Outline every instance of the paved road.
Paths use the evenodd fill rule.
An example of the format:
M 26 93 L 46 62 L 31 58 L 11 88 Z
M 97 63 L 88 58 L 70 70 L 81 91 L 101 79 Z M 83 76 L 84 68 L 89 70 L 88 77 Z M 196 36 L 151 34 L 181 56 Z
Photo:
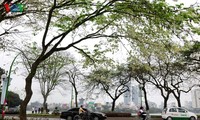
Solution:
M 109 117 L 105 120 L 138 120 L 133 117 Z M 63 120 L 65 119 L 55 118 L 44 118 L 38 117 L 32 118 L 34 117 L 29 117 L 28 120 Z M 15 116 L 6 116 L 5 119 L 10 120 L 19 120 L 19 117 Z M 154 119 L 157 120 L 159 119 Z M 153 118 L 152 120 L 154 120 Z
M 105 120 L 139 120 L 137 118 L 133 117 L 109 117 Z M 27 119 L 30 120 L 63 120 L 65 119 L 55 118 L 45 118 L 37 117 L 35 118 L 31 117 Z M 19 118 L 15 116 L 8 116 L 10 117 L 6 116 L 7 120 L 19 120 Z M 152 118 L 149 120 L 163 120 L 160 118 Z M 197 119 L 200 120 L 200 118 Z
M 132 117 L 110 117 L 105 120 L 138 120 Z M 33 118 L 34 117 L 29 117 L 28 120 L 63 120 L 65 119 L 55 118 L 43 118 L 39 117 Z M 19 117 L 14 116 L 16 117 L 11 116 L 13 117 L 5 117 L 5 119 L 10 120 L 19 120 Z M 162 120 L 160 119 L 154 119 L 157 120 Z M 150 120 L 155 120 L 153 119 L 152 119 Z
M 138 120 L 138 118 L 136 117 L 111 117 L 106 120 Z M 162 118 L 152 118 L 149 120 L 162 120 Z
M 133 117 L 109 117 L 105 120 L 139 120 L 137 118 Z M 55 118 L 43 118 L 39 117 L 33 118 L 34 117 L 29 117 L 28 120 L 63 120 L 65 119 Z M 4 119 L 11 120 L 19 120 L 19 118 L 15 116 L 16 117 L 12 116 L 13 117 L 9 116 L 8 118 L 8 116 Z M 151 118 L 151 120 L 161 120 L 161 118 Z

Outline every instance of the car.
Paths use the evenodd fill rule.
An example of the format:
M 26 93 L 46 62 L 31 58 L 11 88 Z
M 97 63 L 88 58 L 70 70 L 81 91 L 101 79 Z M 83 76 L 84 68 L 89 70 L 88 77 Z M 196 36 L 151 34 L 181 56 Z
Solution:
M 197 115 L 191 112 L 184 108 L 180 107 L 171 107 L 163 109 L 162 113 L 161 116 L 162 114 L 162 119 L 167 120 L 197 120 Z
M 78 107 L 76 108 L 72 108 L 66 111 L 62 111 L 60 115 L 60 118 L 68 120 L 74 120 L 74 117 L 77 115 L 79 115 L 79 108 Z M 85 108 L 83 108 L 88 114 L 90 116 L 91 120 L 104 120 L 108 117 L 103 113 L 99 112 L 92 112 Z

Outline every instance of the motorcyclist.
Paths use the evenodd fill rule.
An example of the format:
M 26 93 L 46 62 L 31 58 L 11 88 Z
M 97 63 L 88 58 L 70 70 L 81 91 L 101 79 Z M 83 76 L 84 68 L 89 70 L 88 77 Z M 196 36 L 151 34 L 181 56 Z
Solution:
M 143 119 L 141 120 L 145 120 L 147 115 L 145 111 L 144 113 L 144 108 L 141 106 L 138 112 L 138 116 L 141 118 Z
M 83 105 L 81 105 L 79 109 L 79 114 L 82 119 L 83 117 L 86 113 L 87 112 L 83 109 Z

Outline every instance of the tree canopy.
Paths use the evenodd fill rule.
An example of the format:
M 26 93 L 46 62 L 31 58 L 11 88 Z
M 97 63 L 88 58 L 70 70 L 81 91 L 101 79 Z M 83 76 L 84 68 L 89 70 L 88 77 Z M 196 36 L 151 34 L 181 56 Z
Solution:
M 10 91 L 8 91 L 8 95 L 7 98 L 8 96 L 7 101 L 7 106 L 10 107 L 15 107 L 20 105 L 22 101 L 22 99 L 20 99 L 19 95 L 17 93 Z
M 40 18 L 33 19 L 42 25 L 38 27 L 43 30 L 42 39 L 38 40 L 41 44 L 42 49 L 34 61 L 30 65 L 30 71 L 25 79 L 26 83 L 25 87 L 26 95 L 20 107 L 20 120 L 26 120 L 26 107 L 32 96 L 32 80 L 36 74 L 39 67 L 42 63 L 56 52 L 66 50 L 73 48 L 77 50 L 85 56 L 94 62 L 97 61 L 103 47 L 101 43 L 99 45 L 99 40 L 103 39 L 107 45 L 112 46 L 104 51 L 112 51 L 112 48 L 117 48 L 118 44 L 126 42 L 130 45 L 125 47 L 132 50 L 128 50 L 131 59 L 136 58 L 138 54 L 148 56 L 147 49 L 154 51 L 152 47 L 147 47 L 153 43 L 155 47 L 163 43 L 165 48 L 169 47 L 174 38 L 181 40 L 192 39 L 189 35 L 193 35 L 193 32 L 198 33 L 197 28 L 192 23 L 198 24 L 198 9 L 194 6 L 185 9 L 182 4 L 174 6 L 170 6 L 165 0 L 104 0 L 97 1 L 93 0 L 51 0 L 53 1 L 40 0 L 42 8 L 38 7 L 40 15 L 45 12 L 44 23 Z M 95 49 L 94 55 L 89 54 L 80 44 L 87 41 L 91 41 L 96 42 L 99 49 Z M 33 12 L 31 17 L 39 15 L 35 12 Z M 34 5 L 39 6 L 33 2 L 35 1 L 29 1 Z M 153 52 L 159 54 L 159 51 L 155 52 Z M 2 18 L 6 18 L 4 15 Z M 160 56 L 165 56 L 161 54 Z
M 114 111 L 116 102 L 119 97 L 130 90 L 129 85 L 131 80 L 131 76 L 126 68 L 122 65 L 120 66 L 115 67 L 117 68 L 108 69 L 104 68 L 100 68 L 92 71 L 87 77 L 88 80 L 89 78 L 88 85 L 94 89 L 100 89 L 102 92 L 107 94 L 112 100 L 112 106 L 111 111 Z
M 11 91 L 9 91 L 8 94 L 7 105 L 10 107 L 14 107 L 19 106 L 22 102 L 22 98 L 21 100 L 18 94 Z

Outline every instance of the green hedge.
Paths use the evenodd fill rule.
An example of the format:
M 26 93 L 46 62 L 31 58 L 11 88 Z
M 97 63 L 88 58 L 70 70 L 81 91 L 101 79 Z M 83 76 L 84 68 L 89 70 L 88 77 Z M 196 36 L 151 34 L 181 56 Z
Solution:
M 47 117 L 51 118 L 55 118 L 60 117 L 59 115 L 45 114 L 27 114 L 27 117 L 45 117 L 49 118 Z
M 108 112 L 106 113 L 105 113 L 107 117 L 131 117 L 131 113 L 122 113 L 112 112 Z

